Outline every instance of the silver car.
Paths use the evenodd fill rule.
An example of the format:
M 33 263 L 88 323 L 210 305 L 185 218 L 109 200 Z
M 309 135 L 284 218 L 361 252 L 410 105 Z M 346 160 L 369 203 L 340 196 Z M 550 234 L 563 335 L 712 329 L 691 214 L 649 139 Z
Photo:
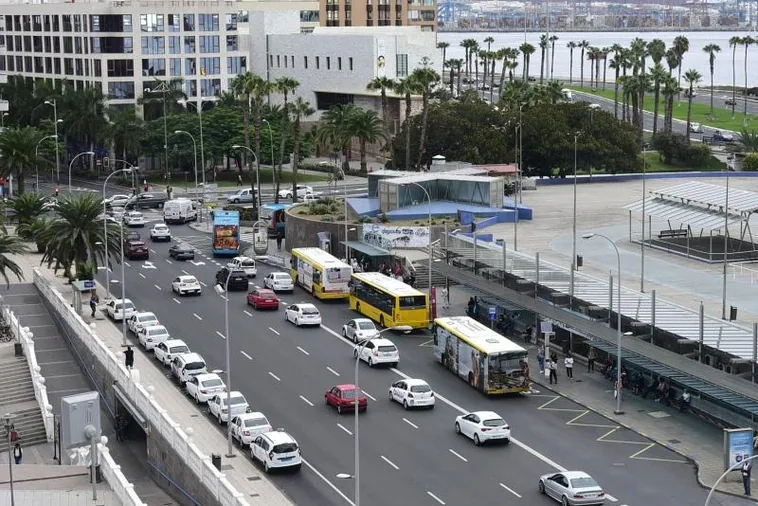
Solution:
M 593 478 L 586 473 L 579 471 L 567 471 L 561 473 L 549 474 L 541 476 L 539 480 L 538 487 L 539 491 L 545 494 L 559 502 L 564 506 L 574 506 L 601 505 L 605 503 L 606 496 L 603 490 Z

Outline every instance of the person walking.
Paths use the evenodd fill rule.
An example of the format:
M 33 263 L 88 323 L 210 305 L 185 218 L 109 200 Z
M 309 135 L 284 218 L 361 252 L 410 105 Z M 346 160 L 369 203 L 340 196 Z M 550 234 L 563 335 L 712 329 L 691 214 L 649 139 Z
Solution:
M 238 174 L 237 177 L 237 181 L 236 185 L 237 187 L 241 187 L 243 183 L 242 177 L 241 174 Z
M 125 365 L 127 369 L 132 369 L 134 364 L 134 352 L 131 347 L 130 345 L 126 345 L 126 349 L 124 352 L 125 361 Z
M 278 234 L 277 232 L 276 242 L 278 251 L 281 251 L 282 243 L 283 239 L 283 235 L 280 231 Z
M 750 460 L 745 460 L 742 465 L 741 472 L 743 482 L 744 490 L 746 496 L 751 496 L 751 470 L 752 466 Z
M 15 464 L 21 464 L 23 455 L 23 451 L 21 447 L 20 443 L 16 442 L 13 451 L 14 461 L 15 459 Z
M 553 382 L 558 383 L 557 378 L 557 361 L 551 357 L 547 364 L 549 371 L 549 382 L 552 386 Z
M 91 316 L 93 319 L 96 315 L 97 306 L 99 302 L 99 297 L 96 292 L 96 290 L 91 291 L 91 295 L 89 303 L 91 311 Z
M 449 292 L 447 286 L 443 286 L 441 291 L 442 305 L 443 309 L 448 309 L 449 307 Z
M 537 357 L 540 373 L 540 374 L 544 374 L 545 368 L 545 358 L 544 349 L 541 345 L 538 349 L 538 352 Z
M 574 360 L 570 352 L 566 355 L 566 356 L 564 360 L 565 370 L 566 368 L 566 374 L 568 379 L 572 379 L 573 377 L 573 370 Z
M 595 363 L 597 356 L 597 354 L 594 347 L 590 347 L 587 357 L 587 372 L 594 372 L 595 370 Z

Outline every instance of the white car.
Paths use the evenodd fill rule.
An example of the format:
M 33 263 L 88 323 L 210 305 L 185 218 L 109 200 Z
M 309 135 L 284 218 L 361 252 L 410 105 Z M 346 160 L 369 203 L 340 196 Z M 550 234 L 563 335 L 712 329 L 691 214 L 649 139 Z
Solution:
M 690 132 L 695 133 L 703 133 L 703 128 L 701 124 L 696 122 L 692 122 L 691 124 L 690 122 Z
M 159 321 L 157 317 L 154 313 L 150 312 L 135 312 L 129 319 L 127 324 L 130 331 L 135 334 L 143 327 L 148 326 L 158 325 Z
M 124 224 L 130 227 L 143 227 L 146 225 L 146 221 L 142 213 L 135 211 L 131 211 L 124 213 L 123 218 Z
M 177 339 L 171 339 L 158 343 L 154 348 L 154 357 L 165 366 L 169 366 L 174 356 L 190 352 L 190 349 L 184 341 Z
M 250 445 L 252 458 L 262 464 L 266 473 L 270 473 L 271 469 L 293 467 L 299 469 L 301 466 L 302 460 L 299 446 L 294 438 L 290 435 L 282 430 L 277 430 L 257 436 Z
M 312 187 L 304 185 L 297 185 L 297 193 L 298 197 L 302 197 L 309 193 L 313 193 Z M 290 187 L 279 191 L 279 198 L 292 198 L 293 194 L 292 191 L 292 187 Z
M 401 403 L 406 410 L 415 407 L 427 407 L 432 410 L 435 405 L 435 396 L 430 386 L 424 381 L 420 379 L 403 379 L 392 384 L 389 390 L 389 400 Z
M 239 256 L 232 259 L 227 265 L 228 268 L 234 270 L 242 270 L 246 273 L 249 278 L 255 278 L 257 274 L 257 269 L 255 260 L 251 258 L 243 256 Z
M 606 494 L 596 481 L 592 477 L 586 473 L 581 471 L 566 471 L 564 472 L 544 475 L 540 477 L 538 484 L 538 490 L 559 502 L 563 505 L 570 506 L 601 505 L 605 504 Z
M 158 223 L 151 228 L 150 233 L 150 237 L 151 241 L 171 241 L 171 232 L 168 226 L 164 224 Z
M 380 338 L 373 339 L 360 342 L 354 347 L 354 357 L 358 357 L 372 367 L 379 364 L 388 364 L 392 367 L 397 367 L 399 360 L 399 351 L 391 340 Z
M 116 321 L 120 321 L 124 319 L 129 319 L 136 312 L 134 305 L 130 299 L 112 299 L 106 306 L 106 312 L 109 317 Z
M 156 326 L 144 327 L 137 332 L 139 342 L 147 351 L 151 351 L 156 346 L 160 343 L 170 339 L 170 335 L 166 327 L 162 325 L 154 325 Z
M 371 319 L 363 318 L 357 318 L 349 321 L 347 324 L 343 325 L 342 336 L 347 339 L 351 339 L 355 343 L 362 340 L 371 339 L 379 335 L 379 332 Z
M 128 195 L 122 194 L 117 194 L 109 197 L 104 200 L 106 206 L 111 207 L 124 207 L 129 201 L 132 197 Z
M 197 353 L 192 352 L 179 355 L 174 357 L 171 363 L 171 373 L 180 385 L 184 386 L 189 378 L 201 374 L 208 373 L 206 364 L 202 356 Z
M 232 391 L 228 393 L 216 394 L 208 403 L 208 409 L 210 416 L 216 417 L 219 424 L 227 423 L 230 418 L 230 411 L 232 417 L 245 413 L 249 411 L 249 405 L 241 392 L 237 391 Z M 227 395 L 231 401 L 227 404 Z M 226 408 L 230 405 L 230 409 Z
M 296 326 L 307 325 L 321 326 L 321 316 L 317 308 L 313 304 L 307 303 L 299 303 L 288 306 L 285 312 L 285 321 L 293 322 Z
M 190 398 L 194 399 L 197 404 L 206 403 L 217 395 L 226 392 L 227 387 L 217 373 L 202 373 L 189 378 L 185 385 L 187 393 Z
M 119 223 L 123 223 L 124 216 L 125 212 L 124 208 L 118 207 L 120 208 L 112 208 L 109 212 L 110 216 Z
M 238 441 L 241 446 L 249 446 L 254 439 L 259 435 L 269 432 L 271 432 L 272 428 L 269 422 L 263 413 L 257 412 L 245 413 L 233 417 L 231 423 L 232 438 Z
M 496 440 L 503 441 L 507 444 L 510 442 L 511 434 L 510 428 L 506 422 L 497 414 L 491 411 L 478 411 L 456 417 L 454 428 L 457 434 L 461 434 L 473 440 L 476 445 L 480 445 L 488 441 Z
M 182 275 L 175 278 L 172 282 L 172 291 L 181 296 L 187 294 L 193 294 L 200 295 L 202 291 L 201 283 L 192 275 Z
M 255 191 L 250 188 L 243 188 L 238 190 L 233 194 L 227 196 L 226 199 L 228 203 L 238 204 L 241 203 L 250 203 L 255 202 Z
M 271 272 L 264 279 L 264 287 L 268 288 L 276 292 L 292 292 L 294 289 L 294 283 L 292 278 L 289 273 L 283 272 Z

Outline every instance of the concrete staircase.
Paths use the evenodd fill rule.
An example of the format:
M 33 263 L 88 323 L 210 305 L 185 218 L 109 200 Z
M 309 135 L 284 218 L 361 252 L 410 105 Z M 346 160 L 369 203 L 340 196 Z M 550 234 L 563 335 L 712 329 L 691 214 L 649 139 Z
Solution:
M 0 356 L 0 416 L 8 413 L 12 415 L 15 429 L 19 434 L 21 444 L 26 447 L 47 442 L 46 434 L 43 420 L 39 406 L 34 396 L 34 390 L 28 364 L 23 357 L 19 358 L 11 356 L 4 349 Z M 4 426 L 0 426 L 0 438 L 7 441 L 7 433 Z M 12 355 L 12 344 L 9 348 Z

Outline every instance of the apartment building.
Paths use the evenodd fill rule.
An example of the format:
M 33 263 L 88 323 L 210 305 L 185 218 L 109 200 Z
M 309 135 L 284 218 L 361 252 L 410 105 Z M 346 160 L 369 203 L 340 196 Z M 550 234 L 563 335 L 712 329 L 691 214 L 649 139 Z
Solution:
M 341 26 L 349 27 L 354 26 L 420 26 L 423 31 L 436 31 L 437 19 L 435 0 L 320 0 L 320 21 L 322 26 L 334 27 Z
M 6 100 L 0 94 L 0 128 L 4 128 L 5 117 L 9 110 L 9 104 L 7 100 Z M 0 61 L 4 61 L 5 57 L 5 46 L 4 39 L 0 38 Z M 0 69 L 0 84 L 4 84 L 7 83 L 7 73 Z M 0 32 L 2 32 L 4 28 L 5 20 L 4 16 L 0 16 Z

